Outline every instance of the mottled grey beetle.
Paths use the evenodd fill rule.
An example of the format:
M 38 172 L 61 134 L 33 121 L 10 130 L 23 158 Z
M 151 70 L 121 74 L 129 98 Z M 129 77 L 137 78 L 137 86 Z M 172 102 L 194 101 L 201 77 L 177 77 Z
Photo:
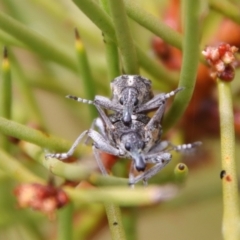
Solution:
M 111 101 L 115 103 L 120 103 L 122 106 L 122 119 L 123 123 L 127 125 L 131 124 L 133 112 L 134 112 L 141 106 L 148 101 L 153 98 L 153 95 L 151 87 L 151 81 L 141 76 L 137 75 L 122 75 L 122 76 L 115 78 L 111 83 L 112 97 Z
M 161 141 L 162 130 L 161 121 L 164 114 L 167 99 L 179 92 L 183 88 L 179 88 L 167 94 L 164 93 L 153 96 L 151 88 L 151 81 L 138 75 L 124 75 L 114 79 L 111 84 L 112 96 L 111 100 L 101 96 L 95 96 L 94 102 L 73 96 L 67 96 L 77 101 L 94 104 L 98 111 L 99 117 L 95 122 L 94 126 L 98 127 L 98 131 L 91 129 L 83 132 L 76 140 L 70 150 L 66 153 L 47 154 L 46 157 L 52 157 L 60 159 L 64 159 L 72 155 L 75 149 L 86 135 L 93 140 L 93 152 L 102 173 L 108 174 L 100 158 L 99 152 L 102 151 L 120 157 L 128 158 L 132 159 L 131 169 L 129 175 L 129 184 L 133 185 L 139 181 L 143 180 L 145 182 L 163 168 L 171 159 L 170 151 L 174 150 L 179 151 L 183 151 L 195 148 L 200 142 L 175 146 L 167 141 Z M 107 115 L 103 110 L 103 108 L 114 111 L 112 115 Z M 156 111 L 151 118 L 146 115 L 146 113 L 156 109 Z M 153 167 L 145 171 L 147 163 L 155 163 Z M 134 168 L 141 173 L 135 177 L 134 174 Z
M 121 115 L 117 115 L 121 118 L 121 121 L 126 125 L 130 125 L 136 114 L 141 113 L 147 113 L 150 111 L 155 110 L 166 100 L 177 93 L 179 91 L 183 90 L 183 88 L 179 88 L 171 92 L 166 94 L 162 93 L 155 96 L 153 95 L 151 87 L 152 85 L 150 80 L 141 76 L 137 75 L 122 75 L 112 80 L 111 85 L 112 95 L 111 99 L 101 96 L 96 95 L 94 100 L 88 100 L 73 96 L 69 95 L 67 97 L 83 103 L 92 104 L 101 107 L 105 109 L 110 110 L 121 113 Z

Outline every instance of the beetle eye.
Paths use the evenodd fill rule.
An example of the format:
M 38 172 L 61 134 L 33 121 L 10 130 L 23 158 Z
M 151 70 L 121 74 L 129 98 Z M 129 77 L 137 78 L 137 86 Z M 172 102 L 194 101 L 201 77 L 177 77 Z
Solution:
M 125 149 L 128 151 L 130 151 L 131 147 L 131 143 L 127 142 L 126 144 L 125 142 Z
M 134 102 L 134 106 L 136 106 L 138 103 L 138 99 L 136 98 Z
M 119 102 L 122 106 L 123 104 L 123 98 L 120 98 Z

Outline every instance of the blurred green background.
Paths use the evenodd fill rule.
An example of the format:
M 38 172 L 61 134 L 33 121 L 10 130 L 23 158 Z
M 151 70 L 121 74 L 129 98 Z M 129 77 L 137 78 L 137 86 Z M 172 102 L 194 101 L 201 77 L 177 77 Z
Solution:
M 81 73 L 76 69 L 77 62 L 75 43 L 74 28 L 78 29 L 87 53 L 89 63 L 94 81 L 94 88 L 97 95 L 110 96 L 110 88 L 107 70 L 108 66 L 105 55 L 105 47 L 101 31 L 80 11 L 71 0 L 0 0 L 0 22 L 2 14 L 9 16 L 43 38 L 48 43 L 57 49 L 59 56 L 49 50 L 48 52 L 36 46 L 30 46 L 16 37 L 13 29 L 6 29 L 0 25 L 0 48 L 7 47 L 11 64 L 12 84 L 12 120 L 22 124 L 36 128 L 65 139 L 72 143 L 82 131 L 89 128 L 92 122 L 90 109 L 94 106 L 74 102 L 64 97 L 69 94 L 86 98 Z M 212 136 L 207 135 L 197 139 L 204 143 L 199 156 L 191 156 L 189 161 L 196 163 L 189 166 L 189 176 L 185 183 L 180 186 L 179 193 L 174 199 L 149 207 L 142 207 L 137 209 L 137 239 L 202 240 L 221 239 L 222 205 L 220 171 L 220 141 L 218 135 Z M 57 239 L 58 218 L 51 220 L 41 213 L 28 209 L 19 209 L 13 191 L 18 183 L 0 169 L 0 239 L 20 240 Z M 111 239 L 107 223 L 101 206 L 94 206 L 78 207 L 74 213 L 74 239 L 85 239 L 80 236 L 87 236 L 86 239 L 103 240 Z M 203 1 L 202 6 L 203 17 L 201 49 L 208 42 L 222 17 L 206 7 L 207 1 Z M 129 23 L 132 35 L 143 51 L 157 62 L 151 47 L 152 33 L 129 18 Z M 49 177 L 48 171 L 30 159 L 14 144 L 9 152 L 29 169 L 35 173 L 45 178 Z M 139 5 L 149 12 L 161 19 L 169 3 L 167 0 L 163 1 L 152 0 L 150 1 L 138 0 Z M 154 92 L 168 91 L 172 87 L 162 79 L 158 79 L 149 72 L 141 69 L 141 75 L 148 77 L 153 81 Z M 91 228 L 86 227 L 86 235 L 80 233 L 82 224 L 87 226 L 89 221 L 91 226 L 91 220 L 81 218 L 82 214 L 89 217 L 99 219 Z M 175 160 L 169 164 L 162 174 L 167 174 L 172 171 L 178 161 L 184 161 L 184 157 L 177 155 Z M 234 81 L 234 103 L 238 106 L 239 81 Z M 176 126 L 174 135 L 176 139 L 183 139 L 184 133 Z M 61 179 L 56 177 L 56 183 L 62 183 Z M 90 160 L 94 161 L 93 156 L 89 152 Z M 236 158 L 238 160 L 240 155 L 238 151 Z M 196 129 L 203 127 L 196 125 Z M 236 142 L 236 147 L 240 143 Z M 62 56 L 64 60 L 58 57 Z

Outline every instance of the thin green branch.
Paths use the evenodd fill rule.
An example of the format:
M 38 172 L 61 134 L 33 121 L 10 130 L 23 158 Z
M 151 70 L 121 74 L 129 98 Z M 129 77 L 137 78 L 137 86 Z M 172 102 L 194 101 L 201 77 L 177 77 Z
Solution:
M 31 171 L 24 167 L 20 162 L 20 161 L 7 154 L 6 152 L 0 149 L 0 167 L 8 176 L 21 182 L 26 182 L 33 183 L 31 182 L 40 183 L 42 184 L 46 182 L 40 178 L 37 176 Z
M 55 78 L 53 78 L 49 77 L 46 82 L 46 77 L 44 76 L 37 76 L 33 79 L 34 78 L 29 79 L 25 79 L 27 82 L 32 88 L 41 89 L 48 91 L 49 91 L 54 94 L 61 96 L 65 96 L 65 95 L 70 93 L 73 95 L 78 95 L 80 91 L 73 85 L 70 86 L 69 82 L 61 82 L 61 84 L 58 83 Z
M 148 72 L 153 76 L 157 78 L 163 80 L 161 79 L 167 80 L 165 81 L 169 83 L 169 85 L 176 84 L 178 79 L 178 73 L 174 73 L 174 72 L 169 70 L 166 68 L 160 63 L 156 61 L 145 53 L 141 48 L 136 45 L 136 49 L 140 65 L 141 65 L 143 69 L 144 69 Z
M 87 56 L 86 50 L 81 39 L 77 29 L 75 29 L 75 36 L 76 40 L 75 45 L 78 61 L 78 65 L 83 82 L 85 95 L 86 98 L 89 99 L 93 100 L 96 94 L 95 93 L 95 89 L 94 82 L 90 68 Z M 91 118 L 92 120 L 96 118 L 97 116 L 97 112 L 95 108 L 89 108 L 90 110 Z
M 137 55 L 128 24 L 126 12 L 125 7 L 122 0 L 114 1 L 116 0 L 110 0 L 108 1 L 111 12 L 111 14 L 115 28 L 116 35 L 117 39 L 117 43 L 119 47 L 122 58 L 123 70 L 126 74 L 138 74 L 139 72 Z M 105 204 L 105 207 L 112 239 L 122 239 L 122 240 L 126 239 L 125 233 L 122 220 L 121 211 L 119 207 L 111 203 L 109 204 Z M 134 231 L 134 229 L 131 230 Z
M 0 41 L 2 44 L 9 45 L 13 45 L 19 47 L 25 47 L 24 44 L 23 44 L 20 42 L 15 38 L 10 35 L 4 31 L 0 30 Z
M 74 231 L 74 239 L 89 239 L 90 236 L 92 236 L 92 231 L 93 229 L 97 229 L 102 222 L 104 218 L 105 214 L 105 210 L 103 205 L 101 204 L 92 204 L 88 206 L 87 211 L 82 212 L 81 215 L 81 219 L 76 223 Z M 86 209 L 86 206 L 83 207 Z
M 196 79 L 199 56 L 199 15 L 200 1 L 198 0 L 194 1 L 190 0 L 182 0 L 184 16 L 183 26 L 184 30 L 183 49 L 184 49 L 183 54 L 183 58 L 181 71 L 180 76 L 179 87 L 185 87 L 184 91 L 183 91 L 176 95 L 172 106 L 170 110 L 166 116 L 163 123 L 163 129 L 167 130 L 181 117 L 188 105 L 191 99 L 195 85 Z
M 234 4 L 229 1 L 225 0 L 217 1 L 219 0 L 209 0 L 209 4 L 211 8 L 223 14 L 224 16 L 228 17 L 237 23 L 240 24 L 240 13 L 239 6 L 238 6 Z
M 107 204 L 115 204 L 125 206 L 146 205 L 153 204 L 161 200 L 164 200 L 176 193 L 176 187 L 172 186 L 164 187 L 151 187 L 147 188 L 141 187 L 135 187 L 134 191 L 125 184 L 124 188 L 120 186 L 118 187 L 104 187 L 93 189 L 74 189 L 67 187 L 63 188 L 69 195 L 72 200 L 74 200 L 75 204 L 83 204 L 88 203 L 99 202 Z M 83 170 L 83 165 L 67 164 L 60 161 L 56 159 L 48 159 L 47 158 L 46 162 L 51 161 L 51 164 L 55 160 L 55 165 L 49 164 L 48 169 L 54 173 L 56 169 L 56 165 L 63 165 L 67 168 L 58 168 L 57 171 L 61 170 L 63 172 L 74 175 L 79 170 L 80 175 Z M 34 155 L 32 156 L 39 154 L 40 149 L 33 145 L 32 146 L 28 145 L 27 153 Z M 110 179 L 107 181 L 111 181 L 111 176 L 105 176 L 105 179 Z M 39 158 L 45 158 L 41 155 L 44 153 L 40 153 Z M 75 178 L 71 180 L 76 180 Z
M 111 80 L 120 75 L 121 75 L 120 67 L 118 50 L 117 46 L 115 42 L 111 40 L 112 39 L 104 34 L 103 35 L 105 45 L 106 53 L 106 58 L 108 65 L 108 72 L 109 80 Z M 109 7 L 108 0 L 100 0 L 100 3 L 105 12 L 110 15 L 110 11 Z
M 73 238 L 73 213 L 74 207 L 73 209 L 73 205 L 70 201 L 64 208 L 58 210 L 58 240 L 72 240 Z
M 111 80 L 120 75 L 121 75 L 119 59 L 118 50 L 117 46 L 109 37 L 105 36 L 104 35 L 104 39 L 106 51 L 106 60 L 108 64 L 108 72 L 109 80 Z
M 116 43 L 117 42 L 115 33 L 113 25 L 111 21 L 111 19 L 94 1 L 90 0 L 73 0 L 76 5 L 82 10 L 84 14 L 86 14 L 93 23 L 100 28 L 101 31 L 109 37 Z M 161 76 L 166 75 L 172 76 L 171 72 L 166 69 L 164 73 L 161 72 L 162 68 L 160 67 L 157 68 L 157 63 L 156 61 L 153 67 L 153 69 L 149 63 L 154 63 L 153 59 L 150 58 L 147 54 L 142 51 L 141 51 L 139 47 L 135 46 L 136 48 L 137 53 L 139 61 L 139 62 L 149 73 L 158 78 Z M 176 78 L 172 78 L 171 82 L 176 82 Z
M 110 230 L 111 234 L 113 240 L 122 240 L 126 239 L 126 238 L 123 226 L 121 212 L 120 208 L 110 203 L 111 204 L 105 204 L 105 208 L 108 220 Z
M 57 151 L 67 151 L 70 149 L 71 145 L 68 141 L 54 137 L 50 135 L 48 135 L 42 132 L 25 126 L 16 122 L 8 120 L 4 118 L 0 117 L 0 132 L 8 136 L 11 136 L 37 145 L 47 149 L 51 149 Z M 76 150 L 75 154 L 80 155 L 80 154 L 79 150 Z
M 100 5 L 106 13 L 110 16 L 111 16 L 111 12 L 109 4 L 109 0 L 101 0 L 99 1 Z
M 122 35 L 117 33 L 117 37 L 120 43 L 119 47 L 123 57 L 123 65 L 126 72 L 133 73 L 138 73 L 138 70 L 136 54 L 134 50 L 132 40 L 130 36 L 130 31 L 128 31 L 125 37 L 127 36 L 127 40 L 123 40 Z M 111 203 L 107 203 L 109 204 L 105 204 L 105 208 L 108 219 L 109 224 L 112 237 L 112 239 L 125 239 L 125 235 L 124 230 L 122 225 L 120 209 L 119 207 Z M 117 47 L 111 40 L 108 36 L 106 33 L 105 39 L 109 42 L 107 42 L 107 59 L 111 65 L 109 67 L 109 76 L 117 77 L 113 75 L 118 74 L 119 70 L 118 54 Z M 119 1 L 111 5 L 111 0 L 109 5 L 103 2 L 103 6 L 105 6 L 105 10 L 107 11 L 110 9 L 106 8 L 110 5 L 115 21 L 116 26 L 122 27 L 123 24 L 128 30 L 126 17 L 122 17 L 122 18 L 118 20 L 119 14 L 117 9 L 116 13 L 114 5 L 117 3 L 121 5 Z M 122 12 L 124 12 L 124 9 L 122 5 Z M 129 54 L 131 56 L 129 59 Z M 127 42 L 130 41 L 130 45 L 129 42 Z
M 126 234 L 127 240 L 137 240 L 138 238 L 138 233 L 137 224 L 138 220 L 139 212 L 137 207 L 130 207 L 126 208 L 123 208 L 122 211 L 123 220 L 123 224 Z
M 75 27 L 77 27 L 81 33 L 83 35 L 87 38 L 89 42 L 88 42 L 90 46 L 96 47 L 94 46 L 100 47 L 99 41 L 96 41 L 96 32 L 94 31 L 89 31 L 88 24 L 83 24 L 83 22 L 79 20 L 79 11 L 76 7 L 74 3 L 71 1 L 59 1 L 39 0 L 29 0 L 33 5 L 38 6 L 38 8 L 43 10 L 44 11 L 44 15 L 42 16 L 49 16 L 54 19 L 58 22 L 61 23 L 64 19 L 68 24 L 68 28 Z
M 4 117 L 8 119 L 11 119 L 12 91 L 12 90 L 11 69 L 9 60 L 8 55 L 7 49 L 5 47 L 4 49 L 2 65 L 2 78 L 0 88 L 0 105 L 1 103 L 0 110 L 0 116 Z
M 27 78 L 20 64 L 13 54 L 11 54 L 11 60 L 13 67 L 13 72 L 16 71 L 18 77 L 15 78 L 15 81 L 18 85 L 19 89 L 21 92 L 21 96 L 24 102 L 23 103 L 23 104 L 27 110 L 27 114 L 29 114 L 31 118 L 32 117 L 34 121 L 38 123 L 42 127 L 44 127 L 45 124 L 44 123 L 43 116 L 41 115 L 39 107 L 31 87 L 29 81 L 28 83 Z
M 11 72 L 10 63 L 8 57 L 8 53 L 6 48 L 5 47 L 3 53 L 2 70 L 2 78 L 0 81 L 0 116 L 9 119 L 11 119 L 12 104 L 12 85 Z M 6 136 L 1 136 L 1 142 L 4 149 L 8 150 L 10 145 L 9 146 L 9 141 Z
M 161 20 L 146 11 L 141 7 L 137 4 L 135 0 L 124 0 L 125 5 L 128 16 L 147 29 L 164 40 L 165 41 L 175 47 L 179 49 L 182 49 L 182 38 L 181 34 L 176 31 L 172 29 L 168 26 L 160 21 Z
M 138 65 L 138 61 L 135 48 L 133 42 L 133 41 L 128 24 L 126 12 L 123 0 L 117 0 L 119 1 L 112 0 L 108 0 L 111 12 L 111 14 L 113 22 L 118 45 L 121 53 L 122 60 L 124 71 L 127 74 L 138 74 L 139 72 Z
M 22 142 L 20 146 L 22 150 L 32 158 L 54 174 L 58 176 L 62 177 L 67 180 L 74 181 L 79 181 L 84 180 L 88 178 L 92 172 L 95 172 L 97 168 L 95 164 L 77 163 L 70 164 L 53 158 L 50 158 L 46 159 L 43 150 L 39 147 L 33 144 L 26 142 Z
M 115 41 L 116 41 L 116 37 L 113 25 L 110 18 L 107 13 L 105 13 L 97 3 L 92 0 L 73 0 L 73 1 L 82 11 L 85 15 L 89 17 L 90 20 L 102 31 L 108 36 Z
M 11 1 L 8 1 L 4 2 L 4 8 L 7 13 L 11 13 L 12 16 L 19 21 L 20 21 L 24 23 L 26 23 L 26 20 L 28 16 L 26 15 L 24 11 L 22 11 L 21 7 L 16 8 L 16 3 L 15 3 L 10 0 Z
M 21 149 L 33 159 L 42 165 L 47 169 L 55 175 L 59 176 L 67 180 L 78 182 L 84 180 L 86 180 L 92 184 L 98 186 L 128 186 L 128 179 L 111 176 L 104 176 L 96 172 L 98 168 L 95 163 L 95 161 L 86 165 L 86 163 L 75 163 L 71 164 L 63 162 L 53 158 L 46 159 L 43 150 L 39 147 L 33 144 L 26 142 L 22 142 L 20 145 Z
M 2 12 L 0 12 L 0 28 L 10 35 L 14 37 L 20 41 L 26 46 L 34 52 L 47 59 L 54 61 L 75 71 L 77 70 L 76 64 L 73 57 L 69 53 L 65 52 L 64 52 L 58 47 L 56 43 L 52 43 L 52 42 L 36 32 L 28 28 L 19 22 L 7 15 Z
M 149 72 L 156 78 L 160 80 L 154 83 L 157 85 L 160 81 L 164 79 L 165 84 L 167 81 L 168 85 L 175 85 L 178 81 L 179 77 L 179 73 L 172 71 L 170 71 L 166 68 L 165 68 L 161 62 L 157 62 L 153 59 L 146 55 L 146 54 L 136 43 L 136 48 L 139 61 L 139 62 L 143 68 L 144 69 L 148 72 Z
M 175 182 L 179 184 L 180 183 L 186 182 L 184 181 L 187 179 L 188 173 L 188 168 L 186 164 L 182 163 L 178 163 L 174 169 L 175 178 Z
M 104 176 L 101 174 L 96 172 L 98 169 L 94 161 L 88 164 L 79 162 L 70 164 L 53 158 L 46 159 L 42 148 L 30 143 L 26 142 L 22 142 L 20 145 L 21 149 L 33 159 L 42 165 L 54 174 L 67 180 L 78 182 L 84 180 L 85 180 L 96 186 L 128 186 L 128 178 L 123 178 L 111 176 Z M 176 180 L 176 173 L 171 170 L 168 174 L 160 174 L 154 177 L 154 178 L 151 182 L 154 184 L 161 184 L 169 182 L 182 183 L 186 178 L 185 170 L 188 168 L 184 168 L 186 169 L 180 173 L 181 177 L 181 181 L 177 178 Z M 139 183 L 140 186 L 143 183 Z
M 239 214 L 238 184 L 238 182 L 235 158 L 235 136 L 234 131 L 233 108 L 232 101 L 231 84 L 228 82 L 224 82 L 218 79 L 219 104 L 220 120 L 221 142 L 222 175 L 221 173 L 222 180 L 223 194 L 223 235 L 225 240 L 236 240 L 240 239 Z
M 75 205 L 80 205 L 85 204 L 96 203 L 113 204 L 121 206 L 142 206 L 151 205 L 169 198 L 169 196 L 174 196 L 176 193 L 176 187 L 170 186 L 163 187 L 151 186 L 147 188 L 143 186 L 139 187 L 135 187 L 134 191 L 128 187 L 119 187 L 113 186 L 115 187 L 106 187 L 86 189 L 76 189 L 69 187 L 63 187 L 63 189 L 74 202 Z

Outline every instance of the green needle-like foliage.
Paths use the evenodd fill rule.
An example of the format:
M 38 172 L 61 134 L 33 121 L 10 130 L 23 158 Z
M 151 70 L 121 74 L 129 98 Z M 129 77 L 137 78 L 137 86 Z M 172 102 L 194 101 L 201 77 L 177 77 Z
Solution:
M 235 134 L 240 137 L 239 118 L 239 83 L 238 56 L 225 74 L 234 77 L 234 82 L 214 81 L 209 78 L 209 63 L 216 64 L 211 76 L 232 58 L 231 54 L 222 59 L 222 52 L 215 52 L 212 63 L 205 50 L 205 60 L 200 53 L 204 45 L 211 45 L 224 40 L 239 47 L 240 4 L 236 1 L 218 0 L 195 1 L 189 0 L 177 1 L 93 0 L 62 0 L 58 1 L 40 0 L 8 0 L 0 2 L 0 47 L 3 51 L 1 59 L 0 84 L 0 239 L 29 239 L 33 240 L 48 239 L 71 240 L 84 239 L 119 239 L 123 240 L 162 239 L 212 239 L 239 240 L 238 162 L 239 152 L 236 143 Z M 86 137 L 79 144 L 72 156 L 62 161 L 55 158 L 45 158 L 46 153 L 66 153 L 80 133 L 91 128 L 106 136 L 94 121 L 98 116 L 95 106 L 68 100 L 64 96 L 69 95 L 91 100 L 97 95 L 111 98 L 111 80 L 123 74 L 138 74 L 151 79 L 154 96 L 160 92 L 169 92 L 181 86 L 185 89 L 166 101 L 166 113 L 162 119 L 162 133 L 157 142 L 168 140 L 175 145 L 177 143 L 188 149 L 189 145 L 181 144 L 202 141 L 202 147 L 188 155 L 176 152 L 180 149 L 170 145 L 168 149 L 172 156 L 170 163 L 148 181 L 148 187 L 139 182 L 133 187 L 129 187 L 129 171 L 131 159 L 123 159 L 100 152 L 101 159 L 107 167 L 106 175 L 101 174 L 92 153 L 92 141 Z M 115 139 L 106 139 L 111 144 L 121 149 Z M 216 133 L 220 118 L 220 138 Z M 153 109 L 152 113 L 147 113 L 150 118 L 157 109 Z M 155 164 L 151 163 L 147 166 L 146 171 Z M 218 119 L 217 100 L 219 104 L 219 117 Z M 26 206 L 33 209 L 19 209 Z M 108 224 L 105 233 L 102 228 Z M 115 113 L 104 109 L 109 114 Z M 219 224 L 222 219 L 222 230 Z

